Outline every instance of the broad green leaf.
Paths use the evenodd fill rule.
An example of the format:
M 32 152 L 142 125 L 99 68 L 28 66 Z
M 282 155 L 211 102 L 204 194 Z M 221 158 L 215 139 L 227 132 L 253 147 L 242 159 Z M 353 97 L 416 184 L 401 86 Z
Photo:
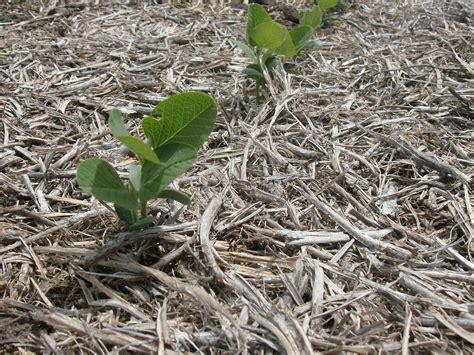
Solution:
M 151 216 L 147 216 L 139 220 L 132 225 L 130 226 L 130 230 L 138 230 L 143 229 L 148 227 L 154 222 L 155 218 Z
M 278 65 L 281 62 L 278 57 L 273 56 L 273 57 L 268 58 L 265 62 L 265 65 L 268 71 L 268 72 L 272 72 Z
M 317 5 L 315 5 L 311 10 L 303 11 L 301 11 L 299 15 L 300 19 L 299 20 L 299 24 L 302 26 L 309 26 L 314 29 L 318 28 L 321 26 L 322 22 L 322 13 L 321 8 Z
M 156 196 L 158 198 L 171 199 L 179 202 L 185 205 L 189 205 L 191 202 L 191 200 L 189 196 L 179 191 L 171 189 L 165 189 Z
M 120 219 L 121 220 L 126 223 L 130 226 L 130 225 L 134 224 L 134 219 L 135 219 L 133 211 L 121 207 L 117 205 L 115 205 L 115 210 L 117 215 Z
M 247 39 L 251 46 L 256 46 L 256 43 L 253 41 L 252 36 L 257 26 L 265 22 L 271 22 L 272 20 L 270 16 L 262 5 L 258 4 L 250 4 L 248 8 L 247 36 Z
M 128 130 L 123 121 L 121 113 L 118 109 L 112 109 L 109 115 L 109 126 L 113 135 L 117 138 L 121 136 L 129 136 L 130 134 Z
M 243 69 L 242 73 L 247 76 L 255 80 L 263 79 L 264 77 L 258 64 L 250 64 L 244 69 Z
M 109 121 L 109 126 L 112 133 L 118 140 L 127 146 L 137 157 L 148 160 L 152 161 L 156 164 L 160 164 L 160 161 L 156 155 L 150 147 L 146 143 L 135 137 L 131 136 L 123 122 L 122 115 L 119 110 L 115 109 L 110 110 Z
M 145 162 L 142 168 L 141 178 L 140 201 L 144 203 L 160 194 L 173 180 L 182 174 L 192 166 L 196 159 L 196 150 L 188 145 L 182 144 L 170 144 L 158 148 L 155 150 L 156 154 L 160 156 L 162 164 L 158 165 L 152 163 L 148 161 Z
M 144 142 L 139 139 L 134 137 L 130 135 L 123 121 L 120 111 L 116 109 L 112 109 L 109 118 L 109 125 L 112 133 L 119 141 L 125 145 L 137 156 L 143 159 L 149 160 L 157 164 L 161 164 L 158 158 L 151 148 Z
M 319 6 L 322 10 L 327 9 L 333 8 L 337 6 L 338 4 L 338 0 L 318 0 L 318 4 Z
M 246 56 L 254 62 L 258 61 L 257 60 L 257 57 L 255 53 L 252 48 L 251 48 L 244 43 L 240 41 L 234 39 L 232 42 L 243 51 Z
M 121 207 L 131 210 L 141 208 L 138 202 L 128 190 L 125 186 L 115 170 L 109 163 L 100 159 L 89 159 L 82 162 L 77 169 L 76 178 L 80 187 L 85 191 L 96 197 L 97 199 L 113 203 Z
M 301 25 L 296 27 L 290 31 L 290 35 L 292 39 L 294 45 L 297 51 L 299 51 L 304 48 L 310 39 L 313 33 L 313 31 L 312 27 L 304 25 Z
M 134 154 L 143 159 L 151 161 L 156 164 L 160 164 L 161 163 L 159 159 L 154 152 L 146 143 L 139 139 L 132 136 L 118 136 L 117 139 L 122 143 L 128 147 Z
M 152 111 L 152 115 L 161 115 L 161 119 L 157 119 L 150 117 L 145 117 L 142 125 L 146 136 L 150 139 L 153 149 L 162 146 L 173 143 L 179 143 L 188 145 L 192 147 L 197 151 L 207 139 L 208 135 L 212 132 L 217 114 L 217 108 L 215 102 L 208 94 L 197 92 L 179 94 L 171 97 L 162 102 Z
M 290 59 L 296 55 L 297 51 L 295 47 L 291 36 L 289 32 L 288 32 L 285 28 L 286 32 L 283 43 L 281 44 L 275 52 L 275 54 L 279 55 L 283 55 L 285 59 Z
M 263 23 L 257 26 L 251 35 L 251 37 L 257 47 L 267 49 L 273 52 L 279 48 L 283 43 L 288 35 L 288 31 L 285 26 L 272 21 Z
M 140 190 L 141 172 L 141 166 L 137 165 L 130 165 L 129 168 L 129 181 L 135 191 L 137 192 Z

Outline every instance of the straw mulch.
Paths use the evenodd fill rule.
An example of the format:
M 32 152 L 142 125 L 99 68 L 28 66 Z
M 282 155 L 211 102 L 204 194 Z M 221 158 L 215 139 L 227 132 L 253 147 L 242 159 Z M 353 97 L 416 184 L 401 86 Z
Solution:
M 266 353 L 309 354 L 314 352 L 389 353 L 472 353 L 474 340 L 473 245 L 474 216 L 472 207 L 474 75 L 472 4 L 469 0 L 368 1 L 352 0 L 345 11 L 330 19 L 316 34 L 325 44 L 320 50 L 305 50 L 296 61 L 297 74 L 276 73 L 263 102 L 256 104 L 253 84 L 238 73 L 248 61 L 230 40 L 244 37 L 246 14 L 244 5 L 177 5 L 146 2 L 91 2 L 85 5 L 24 1 L 2 1 L 0 5 L 0 105 L 1 109 L 0 176 L 0 344 L 4 352 L 61 354 L 68 353 Z M 175 93 L 194 90 L 209 92 L 219 105 L 218 122 L 195 166 L 174 185 L 192 196 L 193 204 L 188 207 L 162 200 L 152 204 L 159 226 L 133 234 L 127 233 L 111 212 L 76 187 L 75 168 L 86 157 L 103 157 L 123 172 L 134 159 L 108 134 L 107 111 L 116 106 L 126 115 L 129 127 L 139 135 L 141 119 L 158 102 Z M 272 16 L 291 26 L 291 14 L 298 4 L 272 6 Z

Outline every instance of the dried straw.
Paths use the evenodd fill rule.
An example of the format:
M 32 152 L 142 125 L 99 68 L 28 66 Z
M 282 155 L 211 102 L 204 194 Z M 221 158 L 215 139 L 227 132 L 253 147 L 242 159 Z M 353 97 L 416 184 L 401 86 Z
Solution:
M 56 1 L 0 2 L 0 98 L 2 127 L 0 147 L 0 281 L 1 347 L 5 352 L 66 353 L 115 353 L 128 351 L 148 353 L 264 353 L 310 354 L 314 352 L 393 353 L 473 353 L 473 244 L 474 216 L 472 207 L 474 75 L 472 4 L 467 0 L 378 0 L 371 2 L 355 0 L 316 34 L 325 43 L 321 50 L 304 51 L 296 62 L 299 74 L 278 73 L 271 79 L 266 102 L 256 105 L 253 85 L 237 72 L 248 62 L 230 39 L 244 36 L 246 11 L 240 2 L 161 4 L 154 2 L 84 2 L 78 6 Z M 160 200 L 153 206 L 161 225 L 143 233 L 124 233 L 113 215 L 77 188 L 74 176 L 79 161 L 90 156 L 103 157 L 124 173 L 133 159 L 111 138 L 106 123 L 107 111 L 114 106 L 126 114 L 128 127 L 138 135 L 141 118 L 163 99 L 175 93 L 194 90 L 209 92 L 220 106 L 218 122 L 196 165 L 175 185 L 193 196 L 193 204 L 187 208 Z M 300 5 L 288 1 L 271 4 L 272 15 L 289 26 Z

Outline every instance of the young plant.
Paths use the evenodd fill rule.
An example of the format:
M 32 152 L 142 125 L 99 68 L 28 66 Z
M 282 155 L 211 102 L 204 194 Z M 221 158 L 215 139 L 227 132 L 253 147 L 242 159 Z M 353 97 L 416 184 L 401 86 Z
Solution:
M 322 20 L 322 12 L 326 9 L 337 5 L 337 0 L 320 0 L 318 5 L 314 5 L 312 9 L 306 11 L 302 11 L 299 15 L 299 24 L 294 29 L 289 30 L 284 26 L 272 20 L 270 16 L 262 5 L 256 4 L 249 5 L 248 12 L 248 19 L 246 33 L 248 45 L 235 39 L 234 43 L 253 61 L 242 72 L 250 78 L 255 80 L 257 100 L 258 102 L 260 87 L 265 86 L 265 79 L 264 70 L 270 73 L 275 69 L 279 62 L 283 63 L 296 57 L 302 49 L 309 47 L 319 47 L 319 42 L 311 40 L 314 30 L 321 26 Z
M 345 11 L 347 9 L 348 5 L 347 0 L 338 0 L 337 6 L 334 9 L 334 11 L 339 12 Z
M 334 20 L 336 17 L 335 13 L 341 12 L 345 10 L 347 6 L 347 0 L 318 0 L 320 1 L 315 1 L 316 5 L 319 6 L 320 9 L 323 14 L 326 15 L 327 10 L 332 10 L 329 12 L 331 12 L 328 16 L 324 16 L 324 20 Z
M 156 198 L 163 198 L 176 200 L 184 204 L 190 204 L 190 198 L 184 193 L 167 188 L 171 182 L 190 168 L 196 160 L 197 153 L 213 129 L 217 113 L 217 109 L 214 100 L 209 96 L 202 93 L 195 92 L 175 95 L 165 100 L 155 107 L 151 113 L 151 117 L 145 117 L 142 123 L 142 128 L 148 141 L 146 142 L 130 135 L 124 123 L 120 112 L 116 109 L 112 110 L 109 117 L 109 126 L 112 134 L 132 152 L 136 155 L 139 165 L 130 165 L 128 182 L 124 183 L 112 166 L 104 160 L 98 159 L 87 159 L 80 164 L 77 170 L 76 178 L 80 187 L 88 193 L 94 196 L 99 200 L 112 203 L 119 218 L 134 229 L 146 226 L 152 222 L 153 218 L 147 215 L 147 205 L 150 200 Z M 160 119 L 153 118 L 160 115 Z

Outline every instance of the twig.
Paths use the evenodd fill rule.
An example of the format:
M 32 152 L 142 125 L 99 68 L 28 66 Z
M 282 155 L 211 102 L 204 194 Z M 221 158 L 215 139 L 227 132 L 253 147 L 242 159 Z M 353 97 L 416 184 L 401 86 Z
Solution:
M 215 252 L 210 244 L 209 236 L 212 224 L 217 215 L 219 209 L 222 204 L 221 198 L 215 196 L 211 201 L 202 216 L 199 228 L 199 239 L 204 253 L 210 265 L 212 271 L 214 275 L 217 279 L 222 281 L 225 277 L 223 272 L 218 265 L 214 256 Z
M 110 255 L 123 247 L 139 241 L 148 240 L 146 241 L 162 238 L 165 234 L 173 232 L 187 232 L 196 229 L 197 225 L 195 222 L 186 222 L 181 224 L 157 226 L 140 231 L 136 231 L 119 233 L 116 237 L 113 238 L 102 247 L 86 256 L 84 260 L 86 266 L 89 267 L 101 259 Z

